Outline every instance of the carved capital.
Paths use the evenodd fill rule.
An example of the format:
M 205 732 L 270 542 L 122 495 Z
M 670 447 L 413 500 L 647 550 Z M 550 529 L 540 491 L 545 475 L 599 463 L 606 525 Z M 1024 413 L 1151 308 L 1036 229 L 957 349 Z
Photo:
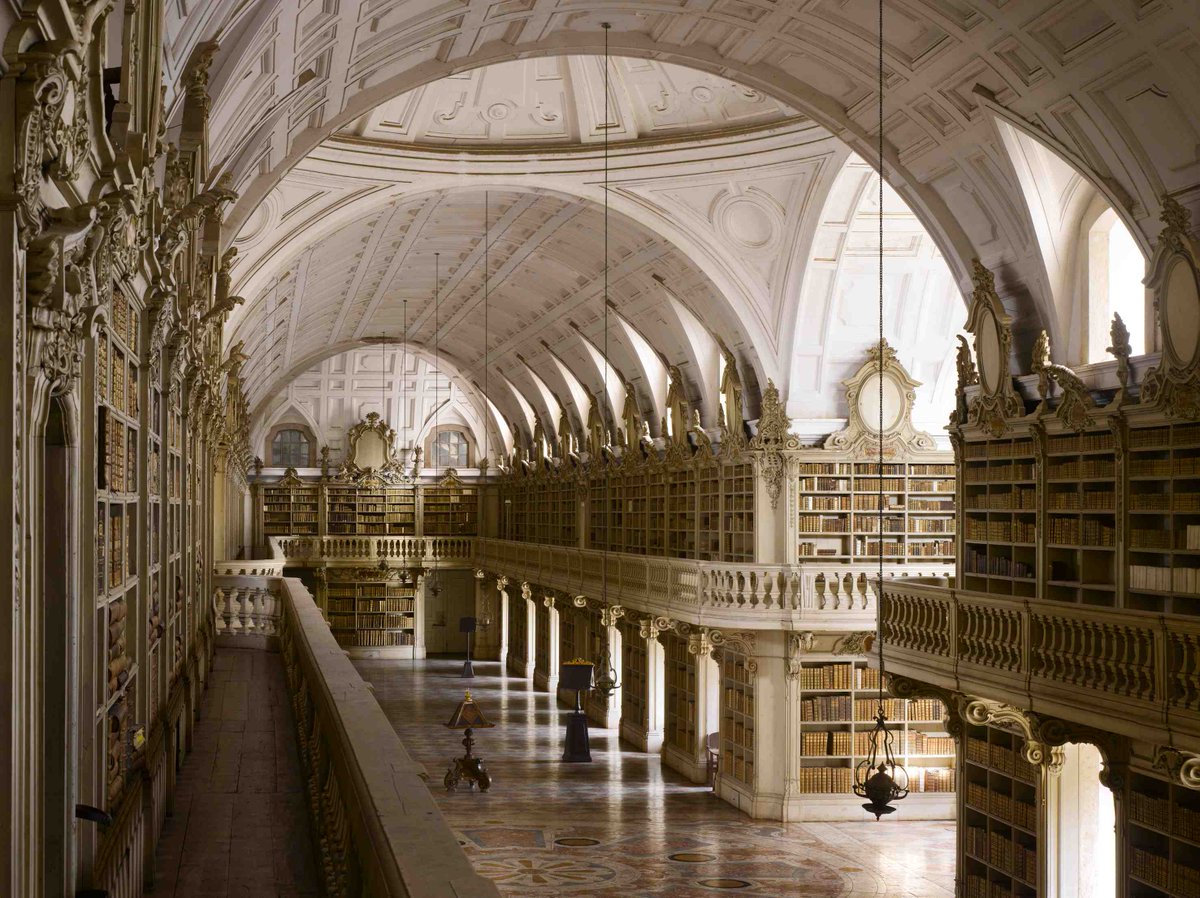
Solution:
M 1186 788 L 1200 791 L 1200 755 L 1190 752 L 1181 751 L 1167 747 L 1159 747 L 1156 751 L 1154 762 L 1154 767 L 1165 772 L 1173 782 Z

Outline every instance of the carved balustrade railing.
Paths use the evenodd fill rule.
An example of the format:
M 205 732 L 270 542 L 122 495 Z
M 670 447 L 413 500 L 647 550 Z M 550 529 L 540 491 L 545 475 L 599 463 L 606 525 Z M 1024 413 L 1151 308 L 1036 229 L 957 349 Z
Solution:
M 282 576 L 286 561 L 283 557 L 271 559 L 218 561 L 214 565 L 214 574 L 218 576 Z
M 484 570 L 571 593 L 600 597 L 604 590 L 604 564 L 607 568 L 607 600 L 637 610 L 700 625 L 757 627 L 778 626 L 822 629 L 873 628 L 875 619 L 877 567 L 805 561 L 794 565 L 701 561 L 594 551 L 501 540 L 477 539 L 476 562 Z M 946 573 L 944 565 L 890 566 L 885 573 L 888 578 Z
M 236 576 L 218 579 L 214 599 L 217 633 L 231 635 L 261 633 L 278 637 L 295 718 L 297 742 L 326 894 L 334 898 L 364 895 L 391 898 L 425 895 L 435 898 L 500 898 L 495 884 L 475 872 L 425 784 L 423 766 L 411 759 L 368 687 L 333 636 L 308 590 L 296 578 Z
M 1140 738 L 1200 744 L 1200 621 L 1136 611 L 1054 604 L 1040 599 L 999 597 L 910 579 L 887 582 L 881 620 L 887 672 L 964 693 L 986 695 L 1038 712 Z
M 294 537 L 272 538 L 271 543 L 276 554 L 290 563 L 299 565 L 319 562 L 386 559 L 400 561 L 420 561 L 424 563 L 454 564 L 459 563 L 466 566 L 472 562 L 475 551 L 475 539 L 468 537 L 399 537 L 336 536 L 332 537 Z
M 275 636 L 278 631 L 280 607 L 278 596 L 269 583 L 276 583 L 274 589 L 278 589 L 279 580 L 266 581 L 268 585 L 261 585 L 236 577 L 218 577 L 215 581 L 213 601 L 214 609 L 214 628 L 217 636 Z

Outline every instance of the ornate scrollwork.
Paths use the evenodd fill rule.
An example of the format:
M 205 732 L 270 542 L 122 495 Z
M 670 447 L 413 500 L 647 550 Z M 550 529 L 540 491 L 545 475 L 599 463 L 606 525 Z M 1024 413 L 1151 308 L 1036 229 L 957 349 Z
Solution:
M 1200 248 L 1189 234 L 1190 213 L 1171 197 L 1165 197 L 1161 218 L 1165 225 L 1149 265 L 1146 283 L 1153 292 L 1156 314 L 1163 337 L 1163 352 L 1160 362 L 1145 375 L 1140 392 L 1141 402 L 1158 406 L 1169 416 L 1195 420 L 1200 417 L 1200 342 L 1196 336 L 1197 297 L 1200 293 Z M 1182 324 L 1177 335 L 1171 327 L 1176 320 Z M 1183 340 L 1191 340 L 1190 345 L 1183 345 Z
M 894 697 L 908 700 L 920 698 L 931 698 L 939 700 L 943 704 L 944 722 L 947 732 L 956 739 L 962 736 L 963 722 L 958 709 L 960 696 L 948 690 L 896 675 L 887 675 L 885 685 L 888 693 Z
M 1110 345 L 1105 349 L 1117 360 L 1117 376 L 1120 387 L 1113 401 L 1114 406 L 1119 406 L 1124 400 L 1129 383 L 1130 369 L 1130 359 L 1132 355 L 1132 349 L 1129 332 L 1119 313 L 1114 313 L 1110 329 Z
M 1163 770 L 1173 782 L 1186 788 L 1200 791 L 1200 755 L 1171 748 L 1159 746 L 1156 750 L 1153 764 L 1156 769 Z
M 866 655 L 870 650 L 872 642 L 875 637 L 875 633 L 871 631 L 861 631 L 847 634 L 839 639 L 835 644 L 832 653 L 836 656 L 845 656 L 850 655 L 855 656 Z
M 958 344 L 956 356 L 957 382 L 960 393 L 967 387 L 979 384 L 979 375 L 971 355 L 969 344 L 965 337 L 959 333 L 957 337 Z
M 980 427 L 994 436 L 1001 436 L 1008 428 L 1008 420 L 1023 415 L 1023 404 L 1013 388 L 1009 368 L 1012 344 L 1011 318 L 1004 309 L 995 288 L 994 276 L 977 258 L 973 265 L 974 292 L 966 326 L 966 330 L 974 335 L 975 358 L 979 367 L 980 391 L 968 406 L 967 423 Z
M 868 418 L 861 403 L 866 400 L 874 399 L 872 381 L 882 377 L 891 388 L 885 390 L 885 403 L 888 392 L 900 404 L 897 409 L 884 413 L 895 423 L 885 424 L 882 438 L 884 455 L 893 456 L 912 450 L 935 450 L 936 444 L 931 434 L 916 430 L 910 417 L 916 400 L 915 390 L 920 385 L 899 362 L 895 350 L 884 340 L 868 349 L 868 359 L 851 378 L 844 381 L 849 412 L 847 428 L 826 437 L 823 448 L 846 452 L 859 457 L 876 457 L 880 448 L 879 422 Z M 864 390 L 873 392 L 869 398 Z
M 1080 432 L 1093 424 L 1091 413 L 1096 407 L 1087 388 L 1076 374 L 1067 367 L 1053 363 L 1050 359 L 1050 344 L 1047 331 L 1042 330 L 1037 338 L 1033 351 L 1031 370 L 1039 379 L 1040 413 L 1045 413 L 1048 405 L 1051 382 L 1057 384 L 1063 394 L 1056 410 L 1057 417 L 1068 428 Z
M 797 449 L 800 445 L 799 439 L 789 433 L 790 422 L 780 398 L 779 390 L 770 378 L 763 393 L 757 432 L 750 443 L 750 448 L 756 451 L 754 458 L 772 507 L 776 509 L 786 478 L 786 462 L 783 454 L 785 450 Z

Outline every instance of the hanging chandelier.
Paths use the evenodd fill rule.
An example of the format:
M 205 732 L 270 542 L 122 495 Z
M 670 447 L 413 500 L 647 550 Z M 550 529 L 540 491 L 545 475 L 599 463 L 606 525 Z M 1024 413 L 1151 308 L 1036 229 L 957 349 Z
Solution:
M 876 820 L 896 810 L 891 804 L 907 797 L 909 781 L 907 771 L 896 760 L 894 752 L 894 732 L 888 728 L 884 695 L 884 667 L 882 621 L 884 570 L 884 411 L 883 396 L 884 374 L 884 353 L 879 352 L 879 373 L 877 484 L 878 538 L 877 626 L 876 641 L 879 663 L 878 700 L 874 726 L 869 735 L 869 749 L 866 757 L 855 766 L 853 793 L 866 801 L 862 808 L 875 815 Z M 878 7 L 878 226 L 878 345 L 882 346 L 884 338 L 884 192 L 883 170 L 884 160 L 884 110 L 883 101 L 884 75 L 883 0 L 879 0 Z
M 604 134 L 603 159 L 603 196 L 604 200 L 603 239 L 603 390 L 601 406 L 604 410 L 606 435 L 612 433 L 611 411 L 608 399 L 609 337 L 609 131 L 611 127 L 609 106 L 610 88 L 609 23 L 603 23 L 605 47 L 604 52 L 604 121 L 601 126 Z M 604 459 L 605 492 L 605 538 L 602 550 L 602 576 L 601 651 L 596 660 L 593 687 L 607 701 L 620 687 L 610 651 L 609 629 L 612 623 L 608 594 L 608 555 L 612 537 L 611 462 Z

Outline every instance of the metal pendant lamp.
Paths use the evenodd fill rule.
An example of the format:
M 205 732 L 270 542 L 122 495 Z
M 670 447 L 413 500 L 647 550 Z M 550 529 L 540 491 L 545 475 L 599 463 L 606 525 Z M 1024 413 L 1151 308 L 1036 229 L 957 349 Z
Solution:
M 884 571 L 884 423 L 883 387 L 884 381 L 884 354 L 879 352 L 879 397 L 877 490 L 878 494 L 878 547 L 877 622 L 876 644 L 879 662 L 879 688 L 875 725 L 870 734 L 870 745 L 867 756 L 855 767 L 853 793 L 867 801 L 861 806 L 877 819 L 896 811 L 892 803 L 907 798 L 909 781 L 907 770 L 896 761 L 894 750 L 894 732 L 888 728 L 884 695 L 884 668 L 882 622 Z M 879 267 L 878 320 L 879 346 L 884 342 L 884 174 L 883 97 L 884 83 L 883 0 L 879 0 L 878 7 L 878 223 L 878 263 Z

